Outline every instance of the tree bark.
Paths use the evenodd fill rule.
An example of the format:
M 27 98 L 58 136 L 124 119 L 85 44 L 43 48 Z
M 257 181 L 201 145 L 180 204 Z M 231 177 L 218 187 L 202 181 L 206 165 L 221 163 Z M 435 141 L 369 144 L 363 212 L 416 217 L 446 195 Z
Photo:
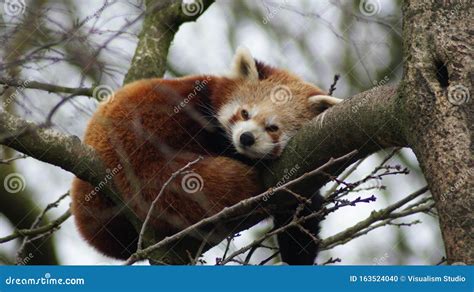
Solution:
M 474 132 L 474 109 L 470 94 L 472 90 L 472 49 L 473 45 L 472 28 L 472 20 L 473 6 L 472 1 L 405 1 L 403 9 L 404 13 L 404 55 L 407 60 L 404 65 L 404 75 L 400 93 L 403 105 L 401 115 L 404 135 L 417 157 L 436 203 L 448 263 L 461 262 L 472 265 L 474 261 L 474 165 L 472 140 Z
M 125 77 L 124 84 L 140 79 L 162 77 L 166 70 L 166 64 L 169 48 L 172 41 L 180 26 L 185 22 L 194 21 L 215 1 L 211 0 L 197 1 L 194 3 L 187 6 L 180 1 L 173 1 L 167 0 L 163 1 L 151 0 L 147 0 L 146 4 L 147 8 L 142 30 L 139 36 L 138 44 L 129 70 Z

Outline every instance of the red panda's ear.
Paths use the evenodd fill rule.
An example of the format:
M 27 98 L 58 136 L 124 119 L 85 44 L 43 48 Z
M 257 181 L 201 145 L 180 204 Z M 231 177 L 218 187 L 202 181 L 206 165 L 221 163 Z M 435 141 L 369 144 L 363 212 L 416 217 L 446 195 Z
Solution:
M 234 56 L 232 67 L 232 77 L 237 78 L 241 78 L 249 80 L 255 80 L 255 81 L 259 79 L 259 75 L 257 70 L 256 63 L 252 56 L 250 52 L 247 48 L 241 46 L 237 50 Z
M 308 98 L 308 100 L 312 109 L 318 114 L 323 112 L 327 109 L 343 101 L 342 99 L 341 99 L 326 95 L 313 95 Z

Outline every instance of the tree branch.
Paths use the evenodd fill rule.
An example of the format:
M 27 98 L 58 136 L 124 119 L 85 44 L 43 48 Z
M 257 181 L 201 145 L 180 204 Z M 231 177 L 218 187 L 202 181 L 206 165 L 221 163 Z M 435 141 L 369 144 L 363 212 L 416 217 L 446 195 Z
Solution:
M 34 81 L 26 80 L 11 80 L 3 78 L 0 78 L 0 84 L 7 86 L 17 87 L 21 88 L 36 89 L 45 91 L 49 92 L 62 93 L 67 93 L 77 95 L 89 96 L 93 96 L 94 88 L 78 88 L 68 87 Z
M 0 243 L 2 243 L 7 242 L 20 237 L 29 236 L 33 236 L 43 234 L 57 228 L 71 216 L 70 210 L 68 209 L 65 213 L 56 219 L 52 221 L 47 224 L 40 227 L 29 229 L 23 229 L 14 231 L 12 234 L 5 237 L 0 238 Z
M 407 145 L 400 130 L 401 126 L 398 118 L 399 106 L 399 98 L 396 87 L 386 86 L 372 88 L 374 89 L 358 94 L 331 108 L 304 127 L 292 138 L 279 159 L 269 163 L 269 169 L 264 175 L 264 180 L 267 187 L 273 186 L 283 177 L 288 169 L 295 169 L 295 176 L 298 176 L 322 164 L 330 157 L 338 157 L 354 149 L 358 150 L 357 155 L 345 161 L 330 167 L 326 172 L 336 176 L 340 174 L 345 168 L 356 161 L 380 150 L 390 147 L 403 147 Z M 298 185 L 294 191 L 299 194 L 311 193 L 320 188 L 325 184 L 330 181 L 330 177 L 326 175 L 318 175 Z
M 130 265 L 140 260 L 148 258 L 153 253 L 165 254 L 174 243 L 178 240 L 182 242 L 185 237 L 201 237 L 201 230 L 205 230 L 209 226 L 214 226 L 240 218 L 246 214 L 254 213 L 258 214 L 257 210 L 264 206 L 269 196 L 277 195 L 278 192 L 290 186 L 298 183 L 304 179 L 315 176 L 323 170 L 331 166 L 356 155 L 356 151 L 353 151 L 336 159 L 332 158 L 327 162 L 321 166 L 290 181 L 282 185 L 275 188 L 271 188 L 265 192 L 259 195 L 242 201 L 230 207 L 225 208 L 218 213 L 210 217 L 204 219 L 169 237 L 167 237 L 159 242 L 152 245 L 142 250 L 138 251 L 129 258 L 125 264 Z M 213 242 L 218 243 L 224 239 L 229 234 L 215 234 Z M 257 218 L 249 227 L 257 223 L 262 218 L 261 214 Z M 238 225 L 246 226 L 244 223 Z
M 90 183 L 94 186 L 101 184 L 106 185 L 100 190 L 116 203 L 123 211 L 132 224 L 138 228 L 141 226 L 141 222 L 129 208 L 123 202 L 120 195 L 115 189 L 111 181 L 106 179 L 107 171 L 100 158 L 93 148 L 82 143 L 78 137 L 62 134 L 54 130 L 37 127 L 35 124 L 31 123 L 0 110 L 0 143 L 39 160 L 62 168 L 74 174 L 79 178 Z
M 357 95 L 330 109 L 323 117 L 319 117 L 303 128 L 289 144 L 282 157 L 270 166 L 275 175 L 266 174 L 265 179 L 268 186 L 277 185 L 277 180 L 285 175 L 284 168 L 289 169 L 299 164 L 295 177 L 302 177 L 292 189 L 300 195 L 299 189 L 305 185 L 307 189 L 314 190 L 331 179 L 326 175 L 302 176 L 320 165 L 324 165 L 331 157 L 341 157 L 355 149 L 360 151 L 348 159 L 338 160 L 325 170 L 335 175 L 351 162 L 374 152 L 384 147 L 405 145 L 403 140 L 399 137 L 393 116 L 396 108 L 397 97 L 395 87 L 379 87 Z M 78 177 L 95 185 L 106 182 L 106 187 L 101 190 L 119 206 L 124 208 L 124 213 L 139 231 L 142 224 L 131 210 L 125 205 L 109 180 L 104 179 L 107 174 L 103 165 L 98 156 L 92 148 L 81 143 L 77 137 L 64 135 L 53 130 L 40 128 L 21 119 L 0 111 L 0 143 L 40 160 L 60 167 L 73 173 Z M 234 233 L 249 228 L 268 215 L 267 213 L 257 212 L 255 203 L 242 202 L 243 208 L 235 209 L 226 216 L 214 218 L 219 224 L 231 226 Z M 296 200 L 293 196 L 276 195 L 274 190 L 266 194 L 269 210 L 275 210 Z M 187 255 L 187 250 L 194 255 L 202 240 L 195 242 L 192 236 L 185 240 L 181 240 L 179 245 L 175 247 L 175 253 Z M 228 234 L 217 234 L 215 229 L 211 229 L 217 239 L 224 239 Z M 168 246 L 162 241 L 157 249 L 167 250 Z M 160 259 L 167 252 L 158 252 L 156 259 Z M 208 222 L 206 218 L 201 222 L 205 227 Z M 181 238 L 186 234 L 178 233 L 176 238 Z M 143 252 L 139 258 L 143 258 Z
M 168 55 L 169 47 L 180 25 L 185 22 L 194 21 L 215 1 L 211 0 L 205 0 L 197 1 L 193 4 L 185 5 L 182 1 L 174 1 L 166 0 L 164 1 L 146 0 L 147 12 L 144 21 L 142 30 L 139 36 L 139 41 L 129 70 L 125 77 L 124 84 L 129 83 L 136 80 L 163 76 L 166 70 L 166 62 Z
M 381 210 L 377 211 L 373 211 L 369 217 L 361 221 L 349 228 L 325 239 L 321 242 L 320 246 L 321 250 L 329 249 L 333 247 L 338 244 L 343 244 L 354 238 L 354 235 L 371 226 L 373 223 L 390 218 L 394 219 L 403 216 L 398 216 L 393 214 L 392 212 L 397 209 L 401 207 L 414 199 L 428 191 L 428 187 L 424 187 L 419 190 L 407 196 L 395 203 Z

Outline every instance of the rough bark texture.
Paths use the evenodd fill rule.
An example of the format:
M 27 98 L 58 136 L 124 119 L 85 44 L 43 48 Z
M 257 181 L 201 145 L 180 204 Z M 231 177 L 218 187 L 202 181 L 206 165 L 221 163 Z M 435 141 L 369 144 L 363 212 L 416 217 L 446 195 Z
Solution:
M 139 40 L 131 66 L 125 77 L 124 84 L 140 79 L 159 77 L 164 75 L 166 68 L 166 62 L 170 45 L 181 24 L 189 21 L 193 21 L 199 17 L 213 2 L 214 0 L 196 1 L 194 5 L 183 6 L 182 1 L 167 1 L 147 0 L 147 8 L 142 30 L 139 36 Z
M 439 212 L 440 225 L 445 246 L 448 263 L 461 262 L 474 265 L 474 212 L 474 170 L 473 145 L 474 109 L 470 93 L 472 93 L 472 52 L 473 44 L 472 27 L 473 1 L 406 1 L 404 5 L 404 54 L 407 58 L 404 67 L 405 73 L 400 93 L 403 98 L 403 133 L 418 158 Z
M 37 159 L 62 168 L 74 174 L 78 177 L 91 183 L 96 186 L 102 183 L 107 182 L 102 191 L 108 195 L 116 204 L 124 206 L 120 196 L 109 181 L 105 178 L 107 171 L 98 155 L 90 146 L 81 143 L 80 139 L 76 136 L 70 136 L 62 134 L 50 129 L 39 128 L 32 123 L 23 120 L 5 112 L 0 111 L 0 144 L 7 146 Z M 138 229 L 140 222 L 133 212 L 126 207 L 124 211 L 128 218 Z
M 401 134 L 398 116 L 400 101 L 396 87 L 386 86 L 380 86 L 347 99 L 341 104 L 330 109 L 302 129 L 289 143 L 280 159 L 269 165 L 269 170 L 264 176 L 266 185 L 270 187 L 276 184 L 285 174 L 290 169 L 294 168 L 294 178 L 316 168 L 326 162 L 332 157 L 338 157 L 358 149 L 358 155 L 340 165 L 336 165 L 330 169 L 331 174 L 336 175 L 343 171 L 347 166 L 361 158 L 385 148 L 398 146 L 402 147 L 407 145 Z M 317 176 L 312 178 L 309 184 L 304 183 L 298 187 L 299 191 L 309 189 L 316 190 L 329 181 L 328 176 Z

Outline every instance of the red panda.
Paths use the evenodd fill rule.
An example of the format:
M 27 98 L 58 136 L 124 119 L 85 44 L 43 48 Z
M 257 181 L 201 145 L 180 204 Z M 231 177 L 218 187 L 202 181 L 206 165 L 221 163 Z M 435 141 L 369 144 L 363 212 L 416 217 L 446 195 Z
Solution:
M 106 102 L 101 104 L 89 123 L 83 141 L 94 148 L 111 171 L 114 181 L 124 200 L 141 220 L 145 219 L 151 204 L 170 175 L 200 155 L 204 158 L 192 166 L 192 172 L 183 174 L 169 184 L 160 198 L 150 222 L 155 233 L 165 237 L 242 200 L 258 194 L 264 189 L 257 170 L 254 166 L 257 160 L 278 158 L 289 140 L 301 126 L 340 100 L 326 95 L 321 89 L 284 70 L 271 67 L 254 60 L 247 49 L 241 48 L 235 53 L 231 76 L 214 76 L 210 75 L 192 76 L 168 80 L 158 78 L 136 81 L 120 89 Z M 112 202 L 95 187 L 75 177 L 71 187 L 72 209 L 79 232 L 94 247 L 106 256 L 122 259 L 128 258 L 137 248 L 137 232 Z M 190 190 L 185 178 L 194 176 L 195 189 Z

